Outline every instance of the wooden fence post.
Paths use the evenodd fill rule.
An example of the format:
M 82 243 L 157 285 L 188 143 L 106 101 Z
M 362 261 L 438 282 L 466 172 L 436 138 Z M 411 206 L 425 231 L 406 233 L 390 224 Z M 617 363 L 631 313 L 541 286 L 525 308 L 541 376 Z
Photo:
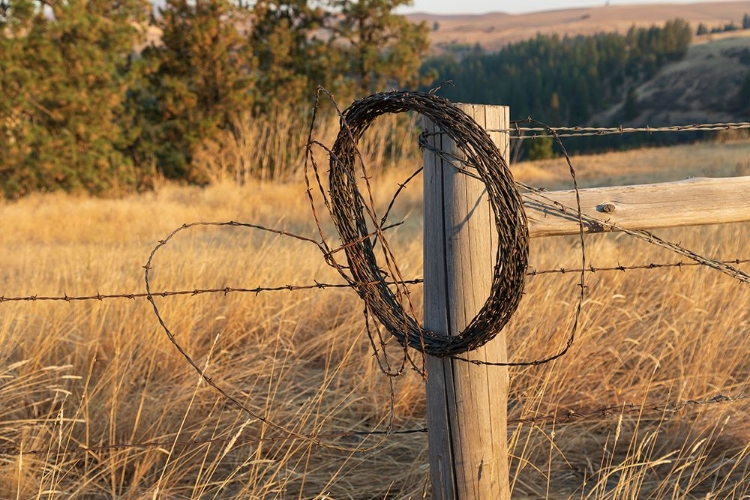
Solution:
M 436 499 L 482 499 L 504 500 L 510 499 L 507 440 L 508 369 L 427 356 L 427 415 L 432 497 Z M 490 205 L 482 182 L 464 175 L 427 149 L 424 154 L 424 324 L 428 329 L 449 335 L 456 334 L 466 327 L 487 299 L 491 285 L 497 237 Z M 460 108 L 486 129 L 509 129 L 509 107 L 460 104 Z M 505 336 L 501 333 L 484 347 L 461 356 L 472 360 L 503 361 L 507 359 Z M 461 155 L 452 140 L 444 134 L 431 134 L 429 139 L 434 147 L 451 155 Z M 508 134 L 496 132 L 489 134 L 504 157 L 508 158 Z M 433 123 L 425 118 L 423 127 L 428 133 L 437 131 Z

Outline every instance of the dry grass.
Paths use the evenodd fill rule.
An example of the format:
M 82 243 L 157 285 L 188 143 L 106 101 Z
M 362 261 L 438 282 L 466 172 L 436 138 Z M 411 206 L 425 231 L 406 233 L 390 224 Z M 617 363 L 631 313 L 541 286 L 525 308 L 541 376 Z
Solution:
M 286 181 L 300 176 L 303 170 L 311 116 L 311 112 L 300 114 L 300 110 L 290 111 L 275 112 L 271 118 L 254 117 L 246 113 L 237 119 L 234 132 L 225 131 L 216 141 L 205 141 L 195 154 L 194 164 L 201 175 L 213 183 L 231 181 L 241 185 L 254 179 Z M 406 131 L 413 129 L 418 118 L 414 115 L 387 115 L 381 117 L 372 125 L 360 146 L 360 151 L 369 164 L 381 169 L 395 166 L 396 160 L 406 158 L 412 160 L 421 158 L 417 145 Z M 339 117 L 328 100 L 322 94 L 315 125 L 314 138 L 323 144 L 332 145 L 339 130 Z
M 574 162 L 580 187 L 591 187 L 625 185 L 677 181 L 692 177 L 729 177 L 750 175 L 750 142 L 737 130 L 737 136 L 729 135 L 723 144 L 709 143 L 701 143 L 663 148 L 649 148 L 576 157 Z M 517 179 L 550 189 L 571 189 L 571 184 L 569 175 L 560 158 L 520 163 L 514 167 L 514 174 Z
M 162 333 L 145 299 L 78 303 L 5 302 L 0 320 L 0 452 L 20 446 L 25 454 L 0 455 L 0 498 L 421 498 L 429 483 L 425 434 L 323 440 L 359 451 L 338 451 L 297 439 L 269 440 L 280 433 L 238 411 L 198 379 Z M 545 415 L 560 408 L 586 412 L 605 406 L 634 403 L 645 406 L 747 392 L 750 373 L 750 289 L 707 268 L 592 274 L 577 343 L 568 356 L 549 365 L 511 370 L 511 418 Z M 180 342 L 213 379 L 255 411 L 296 432 L 326 434 L 357 429 L 383 429 L 390 413 L 388 379 L 378 371 L 363 330 L 362 306 L 352 292 L 332 290 L 157 299 Z M 182 223 L 198 220 L 242 220 L 314 235 L 301 183 L 275 185 L 251 183 L 241 188 L 222 184 L 203 190 L 165 186 L 158 193 L 114 201 L 44 195 L 1 206 L 2 292 L 4 296 L 142 292 L 142 267 L 154 243 Z M 690 408 L 674 416 L 652 412 L 618 414 L 558 425 L 526 424 L 511 428 L 512 482 L 515 498 L 741 498 L 750 492 L 750 403 L 744 401 Z M 158 289 L 297 284 L 336 280 L 314 247 L 240 229 L 201 229 L 181 234 L 155 258 L 153 285 Z M 535 358 L 554 350 L 568 332 L 576 293 L 574 276 L 530 277 L 528 293 L 507 331 L 513 359 Z M 607 183 L 614 179 L 664 180 L 661 165 L 684 178 L 697 151 L 690 147 L 609 155 L 578 161 L 580 176 L 589 184 Z M 747 257 L 748 225 L 667 230 L 659 233 L 717 258 Z M 615 235 L 588 238 L 590 262 L 596 266 L 675 260 L 664 251 Z M 398 217 L 410 216 L 393 238 L 406 277 L 421 274 L 420 189 L 414 186 L 397 208 Z M 395 428 L 424 427 L 424 381 L 411 371 L 395 381 Z M 553 238 L 532 241 L 531 264 L 536 268 L 571 266 L 577 261 L 575 239 Z M 563 165 L 519 165 L 519 177 L 551 186 L 565 177 L 546 173 Z M 156 441 L 160 446 L 64 453 L 77 447 Z M 395 189 L 398 176 L 393 173 L 376 178 L 381 202 Z M 725 158 L 729 145 L 703 146 L 705 158 Z M 740 159 L 729 158 L 715 170 L 730 173 Z

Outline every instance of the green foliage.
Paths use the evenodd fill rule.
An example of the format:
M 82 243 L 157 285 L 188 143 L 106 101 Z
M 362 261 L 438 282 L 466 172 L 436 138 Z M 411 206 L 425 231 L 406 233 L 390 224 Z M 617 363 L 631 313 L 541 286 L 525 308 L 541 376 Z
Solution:
M 136 185 L 140 174 L 123 153 L 130 138 L 123 126 L 129 115 L 124 104 L 127 90 L 137 76 L 132 64 L 132 48 L 140 35 L 132 23 L 142 19 L 148 5 L 138 0 L 122 0 L 117 2 L 76 0 L 50 4 L 45 8 L 28 0 L 14 2 L 0 29 L 0 43 L 3 55 L 0 76 L 2 96 L 0 132 L 5 147 L 0 147 L 0 179 L 6 197 L 17 197 L 35 190 L 65 190 L 105 193 Z
M 336 71 L 341 64 L 340 56 L 330 36 L 326 39 L 314 34 L 323 29 L 331 19 L 331 14 L 320 7 L 312 7 L 307 0 L 280 1 L 274 0 L 258 0 L 252 10 L 253 29 L 249 39 L 251 51 L 258 60 L 256 111 L 264 113 L 276 113 L 283 109 L 295 108 L 306 102 L 319 84 L 334 92 L 342 86 Z
M 147 69 L 146 79 L 135 90 L 134 103 L 140 110 L 142 127 L 149 132 L 149 137 L 143 140 L 138 150 L 140 161 L 153 160 L 164 177 L 183 179 L 193 182 L 206 182 L 190 163 L 194 153 L 203 141 L 216 139 L 223 130 L 231 130 L 239 114 L 251 105 L 252 99 L 254 60 L 236 27 L 240 20 L 239 12 L 225 0 L 206 0 L 195 2 L 184 0 L 168 0 L 155 24 L 162 30 L 161 44 L 149 47 L 142 53 Z
M 701 23 L 700 23 L 697 29 L 696 35 L 700 36 L 701 35 L 707 34 L 709 33 L 708 29 L 705 24 Z
M 742 24 L 742 28 L 745 29 L 750 29 L 750 15 L 749 15 L 746 13 L 743 17 Z
M 728 23 L 723 26 L 715 27 L 711 29 L 711 33 L 718 33 L 736 31 L 740 29 L 739 27 L 732 22 L 731 22 L 729 23 Z
M 540 137 L 535 139 L 527 141 L 529 143 L 526 149 L 528 159 L 532 161 L 552 158 L 554 157 L 553 144 L 553 137 Z
M 746 110 L 750 109 L 750 72 L 748 72 L 745 77 L 738 93 L 736 101 L 740 110 Z
M 679 19 L 665 23 L 664 27 L 639 28 L 633 27 L 624 35 L 613 33 L 602 33 L 591 36 L 566 37 L 539 35 L 533 39 L 512 44 L 493 54 L 471 54 L 460 60 L 453 53 L 427 60 L 422 71 L 434 71 L 437 75 L 435 83 L 451 79 L 456 87 L 444 87 L 442 94 L 455 101 L 513 105 L 512 114 L 521 117 L 532 116 L 540 120 L 568 123 L 584 123 L 596 112 L 621 99 L 623 85 L 627 83 L 633 84 L 649 78 L 665 63 L 682 59 L 692 38 L 692 29 L 688 23 Z
M 626 98 L 624 105 L 624 120 L 629 121 L 635 119 L 640 113 L 637 102 L 638 98 L 637 92 L 635 87 L 631 87 L 628 92 Z
M 357 92 L 361 98 L 373 92 L 386 90 L 386 85 L 395 84 L 400 87 L 415 87 L 421 82 L 418 77 L 422 56 L 427 52 L 429 27 L 423 22 L 417 25 L 413 24 L 403 17 L 394 13 L 393 9 L 410 4 L 411 0 L 332 0 L 333 7 L 339 14 L 339 20 L 333 24 L 332 30 L 336 37 L 344 42 L 341 46 L 343 53 L 343 71 L 357 83 Z
M 308 111 L 315 87 L 325 86 L 345 102 L 355 95 L 390 86 L 416 86 L 419 81 L 419 64 L 427 49 L 427 25 L 413 25 L 393 10 L 410 2 L 403 0 L 262 0 L 235 4 L 228 0 L 169 0 L 151 20 L 161 37 L 139 53 L 145 38 L 147 13 L 152 9 L 147 0 L 67 0 L 52 3 L 29 0 L 14 0 L 11 6 L 0 0 L 0 179 L 6 196 L 14 198 L 35 190 L 61 189 L 102 194 L 148 187 L 157 176 L 203 184 L 215 176 L 205 170 L 211 155 L 236 159 L 236 165 L 222 164 L 222 175 L 242 170 L 234 179 L 246 179 L 252 169 L 247 153 L 259 130 L 247 123 L 258 121 L 272 127 L 276 116 L 285 116 L 286 124 L 262 135 L 265 142 L 288 142 L 289 134 L 301 134 L 309 119 Z M 263 160 L 262 175 L 276 176 L 276 172 L 297 165 L 275 165 Z

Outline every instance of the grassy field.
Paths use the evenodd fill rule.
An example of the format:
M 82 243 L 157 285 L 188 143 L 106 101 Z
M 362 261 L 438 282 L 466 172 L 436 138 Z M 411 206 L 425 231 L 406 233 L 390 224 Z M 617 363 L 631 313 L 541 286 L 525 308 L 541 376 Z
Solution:
M 176 338 L 210 378 L 254 412 L 297 434 L 321 434 L 320 443 L 290 436 L 240 411 L 200 379 L 168 340 L 145 298 L 77 302 L 15 301 L 0 303 L 0 498 L 161 498 L 422 498 L 430 493 L 426 434 L 340 436 L 354 430 L 384 430 L 391 416 L 395 430 L 425 427 L 424 379 L 412 370 L 394 380 L 392 404 L 388 377 L 380 372 L 366 336 L 361 303 L 350 289 L 220 294 L 155 298 Z M 513 424 L 509 430 L 513 498 L 746 498 L 750 493 L 750 401 L 687 406 L 677 413 L 662 409 L 676 403 L 748 394 L 750 373 L 750 288 L 707 268 L 681 268 L 590 274 L 578 339 L 568 355 L 548 365 L 511 369 L 510 419 L 615 409 L 573 421 Z M 217 185 L 206 190 L 166 185 L 154 193 L 118 200 L 99 200 L 54 194 L 33 196 L 0 206 L 2 265 L 0 276 L 3 297 L 38 295 L 68 296 L 143 292 L 143 267 L 155 243 L 185 222 L 240 220 L 315 236 L 302 182 L 286 184 Z M 182 232 L 161 249 L 153 261 L 152 287 L 156 290 L 268 286 L 340 281 L 313 245 L 241 228 L 197 228 Z M 637 151 L 574 159 L 584 186 L 674 180 L 694 175 L 723 176 L 749 174 L 750 144 L 732 142 Z M 511 360 L 538 358 L 560 346 L 570 328 L 576 296 L 576 275 L 529 276 L 526 296 L 507 330 Z M 746 258 L 750 225 L 737 224 L 659 231 L 662 236 L 717 258 Z M 408 220 L 390 237 L 405 277 L 421 275 L 421 193 L 417 184 L 406 189 L 393 218 Z M 594 266 L 679 261 L 668 252 L 618 234 L 587 237 L 588 259 Z M 575 238 L 533 240 L 529 264 L 536 269 L 574 266 L 579 259 Z M 515 171 L 521 180 L 550 188 L 566 187 L 565 166 L 559 160 L 520 164 Z M 406 174 L 406 167 L 374 178 L 378 203 L 382 206 Z M 418 307 L 422 289 L 412 288 Z

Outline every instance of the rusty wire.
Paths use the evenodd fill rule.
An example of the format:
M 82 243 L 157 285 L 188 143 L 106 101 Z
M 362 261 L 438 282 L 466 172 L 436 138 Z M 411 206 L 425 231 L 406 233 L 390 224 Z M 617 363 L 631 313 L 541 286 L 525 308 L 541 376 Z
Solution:
M 616 135 L 635 133 L 690 132 L 734 130 L 741 130 L 750 129 L 750 122 L 733 122 L 692 124 L 655 127 L 625 127 L 621 125 L 614 127 L 589 127 L 585 126 L 547 127 L 520 127 L 519 123 L 534 123 L 533 118 L 529 118 L 511 122 L 512 129 L 495 129 L 487 131 L 495 132 L 516 133 L 511 135 L 511 139 L 518 140 L 536 139 L 546 137 L 554 137 L 553 132 L 560 138 L 585 137 Z M 532 135 L 522 135 L 526 132 L 532 132 Z
M 743 271 L 731 265 L 734 261 L 721 261 L 704 256 L 677 243 L 668 241 L 647 230 L 636 230 L 624 228 L 615 223 L 582 213 L 577 189 L 576 194 L 577 206 L 573 207 L 564 204 L 551 198 L 546 191 L 518 181 L 518 186 L 524 190 L 527 197 L 541 209 L 565 217 L 576 217 L 581 231 L 587 229 L 591 232 L 621 232 L 654 245 L 661 247 L 688 258 L 697 263 L 717 270 L 741 282 L 750 283 L 750 274 Z M 441 157 L 459 171 L 467 175 L 473 175 L 464 168 L 465 160 L 436 151 Z M 551 136 L 555 137 L 562 150 L 566 162 L 575 178 L 571 160 L 562 143 L 561 139 L 554 130 L 549 128 Z M 586 265 L 580 266 L 585 270 Z
M 290 284 L 275 286 L 241 287 L 199 288 L 176 290 L 153 291 L 151 295 L 155 297 L 192 296 L 216 294 L 227 295 L 237 293 L 247 293 L 255 295 L 268 292 L 289 292 L 311 290 L 348 289 L 353 287 L 348 283 L 332 283 L 315 281 L 312 285 L 298 285 Z M 602 266 L 589 265 L 585 268 L 575 267 L 564 267 L 544 269 L 527 269 L 526 277 L 533 277 L 554 274 L 567 274 L 584 272 L 589 273 L 623 272 L 638 270 L 653 270 L 673 268 L 694 268 L 704 266 L 698 262 L 680 261 L 670 262 L 653 262 L 642 264 Z M 0 296 L 0 302 L 75 302 L 102 301 L 112 299 L 123 299 L 134 300 L 148 297 L 147 292 L 132 292 L 130 293 L 100 293 L 85 295 L 42 295 L 38 294 L 21 296 Z M 719 263 L 736 265 L 750 263 L 750 258 L 719 259 Z M 420 278 L 415 278 L 400 282 L 406 285 L 417 285 L 422 284 L 424 280 Z M 388 286 L 396 283 L 387 281 Z
M 325 253 L 325 249 L 316 240 L 284 231 L 268 228 L 255 224 L 232 221 L 228 222 L 199 222 L 184 224 L 170 233 L 153 248 L 144 267 L 144 277 L 147 299 L 151 304 L 158 322 L 173 345 L 193 369 L 198 373 L 202 380 L 228 400 L 239 410 L 262 422 L 285 436 L 302 440 L 318 446 L 351 452 L 367 451 L 358 446 L 353 447 L 343 446 L 330 442 L 325 442 L 277 423 L 257 411 L 251 409 L 229 393 L 229 391 L 215 382 L 197 363 L 176 339 L 175 335 L 165 321 L 151 291 L 150 275 L 157 252 L 179 233 L 195 227 L 220 226 L 238 227 L 257 230 L 292 238 L 307 243 L 313 244 Z
M 577 301 L 574 309 L 573 320 L 570 332 L 562 347 L 553 353 L 537 359 L 525 361 L 503 362 L 484 361 L 475 359 L 470 359 L 458 356 L 452 358 L 477 365 L 504 366 L 536 366 L 548 363 L 565 355 L 574 343 L 581 311 L 585 296 L 586 254 L 584 232 L 584 215 L 582 211 L 576 173 L 564 144 L 556 132 L 542 123 L 533 121 L 541 126 L 546 128 L 555 140 L 565 158 L 572 181 L 575 195 L 576 209 L 572 212 L 576 214 L 579 229 L 578 236 L 580 244 L 581 265 L 580 265 L 578 286 L 579 290 Z M 450 152 L 443 151 L 429 144 L 426 137 L 433 134 L 422 132 L 419 142 L 421 148 L 430 151 L 445 162 L 444 164 L 453 168 L 460 173 L 481 180 L 473 171 L 471 162 Z M 517 186 L 529 188 L 522 183 L 518 182 Z
M 566 268 L 562 267 L 554 269 L 535 270 L 533 269 L 526 272 L 528 277 L 544 275 L 555 274 L 577 273 L 582 271 L 590 273 L 598 273 L 603 272 L 618 271 L 622 272 L 634 270 L 654 270 L 658 269 L 692 267 L 704 266 L 704 264 L 697 262 L 676 261 L 674 262 L 660 262 L 662 263 L 653 262 L 645 264 L 631 265 L 602 266 L 598 267 L 590 265 L 585 268 Z M 717 260 L 720 264 L 735 265 L 742 264 L 750 262 L 750 258 L 742 259 L 731 259 Z
M 528 229 L 521 198 L 506 162 L 486 132 L 461 110 L 448 101 L 433 94 L 398 91 L 372 95 L 354 102 L 343 114 L 341 130 L 331 152 L 329 177 L 330 193 L 330 215 L 344 245 L 348 266 L 345 272 L 341 264 L 335 265 L 345 279 L 352 284 L 369 311 L 400 343 L 434 356 L 454 356 L 482 346 L 499 333 L 515 311 L 522 296 L 528 257 Z M 390 276 L 400 277 L 396 262 L 383 233 L 379 229 L 381 222 L 371 202 L 357 187 L 358 140 L 377 117 L 387 113 L 400 113 L 413 111 L 427 117 L 453 139 L 485 185 L 493 213 L 499 242 L 491 291 L 484 305 L 462 333 L 450 336 L 433 332 L 419 325 L 419 321 L 407 313 L 400 299 L 388 286 L 375 254 L 372 241 L 369 237 L 368 221 L 375 226 L 385 257 Z M 365 178 L 366 170 L 360 165 Z
M 150 274 L 156 254 L 180 232 L 200 226 L 234 226 L 268 232 L 316 245 L 327 263 L 336 270 L 364 301 L 367 331 L 382 372 L 392 377 L 399 376 L 408 364 L 425 376 L 424 355 L 446 356 L 475 363 L 458 355 L 481 346 L 497 335 L 515 311 L 522 297 L 528 258 L 528 232 L 522 200 L 505 160 L 485 131 L 461 110 L 446 100 L 429 93 L 394 91 L 375 95 L 356 101 L 345 112 L 340 112 L 341 129 L 332 150 L 309 137 L 305 166 L 305 175 L 312 212 L 320 235 L 320 241 L 255 224 L 236 222 L 194 222 L 175 229 L 154 247 L 144 268 L 146 294 L 159 324 L 177 350 L 203 380 L 240 410 L 291 438 L 302 439 L 316 445 L 355 452 L 363 449 L 324 442 L 271 421 L 267 416 L 249 408 L 210 378 L 180 344 L 162 316 L 151 289 Z M 466 162 L 485 183 L 499 236 L 491 292 L 485 304 L 466 329 L 455 337 L 425 330 L 416 319 L 408 290 L 386 238 L 385 214 L 381 220 L 375 209 L 367 171 L 357 145 L 358 140 L 375 118 L 386 113 L 416 111 L 428 117 L 452 137 L 467 158 Z M 585 273 L 581 272 L 580 295 L 570 336 L 561 350 L 541 359 L 518 362 L 481 362 L 498 366 L 539 365 L 561 357 L 572 346 L 583 299 Z M 310 174 L 314 177 L 324 204 L 339 234 L 341 245 L 335 247 L 327 242 L 315 205 Z M 329 182 L 330 197 L 326 195 L 312 149 L 315 144 L 330 154 Z M 393 367 L 386 349 L 388 342 L 382 330 L 398 340 L 404 349 L 399 366 Z M 357 187 L 357 160 L 367 189 L 363 194 Z M 580 206 L 578 202 L 582 263 L 586 267 Z M 376 241 L 385 256 L 385 267 L 378 264 L 374 251 Z M 391 415 L 386 430 L 391 432 L 395 396 L 391 377 Z M 410 356 L 409 346 L 422 354 L 422 367 Z M 327 95 L 338 111 L 335 101 L 325 90 L 319 88 L 314 109 L 316 114 L 320 93 Z M 342 251 L 346 256 L 347 264 L 339 262 L 335 254 Z M 369 319 L 372 314 L 381 323 L 371 328 Z M 569 161 L 569 167 L 577 193 L 574 170 Z M 311 136 L 315 121 L 315 113 L 311 121 Z

